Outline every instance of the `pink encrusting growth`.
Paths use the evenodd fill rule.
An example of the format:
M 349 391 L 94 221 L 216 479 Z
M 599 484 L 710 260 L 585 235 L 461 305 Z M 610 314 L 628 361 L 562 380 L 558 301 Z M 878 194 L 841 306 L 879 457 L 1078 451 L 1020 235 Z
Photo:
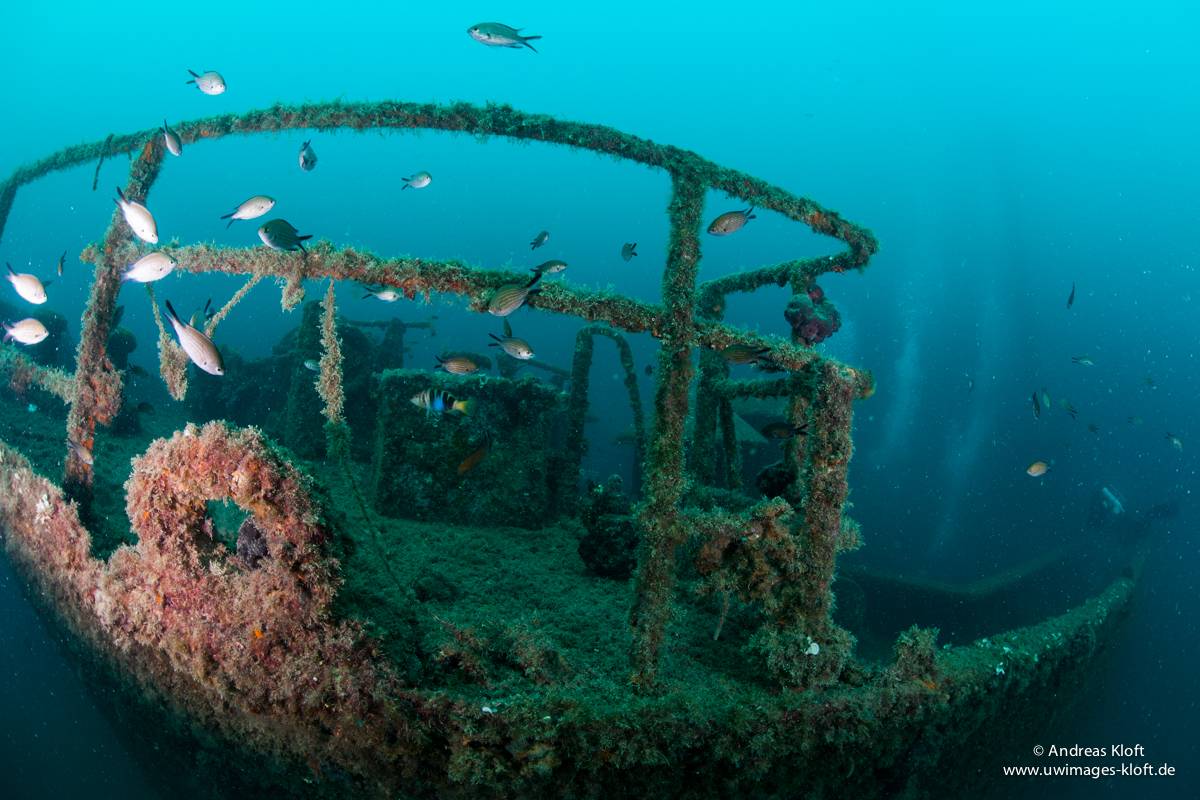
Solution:
M 5 546 L 51 596 L 72 627 L 140 679 L 166 693 L 178 709 L 221 728 L 233 738 L 289 761 L 327 760 L 368 779 L 371 769 L 390 776 L 414 767 L 406 759 L 418 736 L 413 719 L 400 713 L 407 693 L 354 623 L 333 620 L 329 606 L 340 582 L 337 563 L 325 553 L 327 531 L 307 489 L 307 479 L 271 448 L 257 431 L 213 423 L 157 440 L 136 463 L 126 487 L 128 516 L 138 537 L 137 545 L 120 547 L 106 563 L 90 557 L 90 537 L 72 505 L 52 483 L 35 475 L 24 457 L 0 443 L 0 518 L 5 519 Z M 231 555 L 205 524 L 205 502 L 229 500 L 248 513 L 265 536 L 269 552 L 253 568 Z

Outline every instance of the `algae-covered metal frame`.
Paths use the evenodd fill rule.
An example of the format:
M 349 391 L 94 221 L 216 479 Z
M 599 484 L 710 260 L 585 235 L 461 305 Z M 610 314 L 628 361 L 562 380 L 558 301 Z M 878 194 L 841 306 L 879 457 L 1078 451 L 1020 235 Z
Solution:
M 789 535 L 796 539 L 793 562 L 779 566 L 787 587 L 775 605 L 774 624 L 822 645 L 821 656 L 806 659 L 802 683 L 835 677 L 850 644 L 830 622 L 831 590 L 838 542 L 844 538 L 842 515 L 850 454 L 850 402 L 873 391 L 870 375 L 843 365 L 800 343 L 771 338 L 723 324 L 712 310 L 727 293 L 788 284 L 798 291 L 822 274 L 864 267 L 878 246 L 871 233 L 814 202 L 679 148 L 659 144 L 605 127 L 522 113 L 504 105 L 382 103 L 285 106 L 182 123 L 176 129 L 184 145 L 234 135 L 309 129 L 429 129 L 546 142 L 615 156 L 666 171 L 671 178 L 670 232 L 660 305 L 641 302 L 610 292 L 585 290 L 562 283 L 547 286 L 529 305 L 628 332 L 648 332 L 661 342 L 653 433 L 645 452 L 645 494 L 639 515 L 644 534 L 631 621 L 633 682 L 641 687 L 654 685 L 675 584 L 676 550 L 694 528 L 745 528 L 751 515 L 716 514 L 700 518 L 682 508 L 688 475 L 685 465 L 685 427 L 693 378 L 692 349 L 702 347 L 713 353 L 737 342 L 767 349 L 772 362 L 792 377 L 730 383 L 709 369 L 707 386 L 726 403 L 737 395 L 791 396 L 790 413 L 810 426 L 805 446 L 789 447 L 800 480 Z M 409 297 L 436 292 L 467 296 L 471 310 L 484 310 L 489 291 L 518 277 L 512 273 L 477 269 L 457 261 L 386 257 L 321 241 L 305 254 L 199 244 L 171 248 L 180 270 L 273 277 L 285 281 L 284 306 L 291 307 L 302 297 L 301 280 L 327 278 L 394 287 Z M 74 377 L 41 368 L 9 351 L 0 363 L 47 388 L 69 403 L 67 438 L 91 447 L 97 424 L 108 424 L 119 410 L 122 376 L 107 359 L 105 347 L 113 321 L 123 268 L 144 250 L 117 211 L 101 241 L 85 249 L 81 257 L 97 267 L 82 325 Z M 705 191 L 717 190 L 759 209 L 771 210 L 847 245 L 841 254 L 789 261 L 698 284 Z M 144 203 L 155 183 L 167 151 L 160 131 L 155 128 L 69 148 L 15 172 L 0 188 L 0 236 L 19 187 L 50 172 L 98 160 L 96 176 L 105 158 L 129 153 L 132 164 L 124 196 Z M 66 461 L 64 484 L 77 499 L 86 499 L 92 482 L 92 466 L 71 452 Z M 331 392 L 341 376 L 323 378 Z M 338 360 L 324 359 L 327 373 Z M 706 419 L 696 430 L 712 429 Z

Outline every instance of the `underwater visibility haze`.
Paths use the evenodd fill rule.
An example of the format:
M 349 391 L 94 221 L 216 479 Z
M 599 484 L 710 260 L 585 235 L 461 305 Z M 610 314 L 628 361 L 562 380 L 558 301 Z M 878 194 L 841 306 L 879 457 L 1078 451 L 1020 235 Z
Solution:
M 465 797 L 1197 797 L 1197 701 L 1197 346 L 1200 11 L 1182 3 L 862 3 L 510 5 L 230 4 L 127 10 L 71 2 L 0 10 L 7 115 L 0 146 L 0 542 L 0 797 Z

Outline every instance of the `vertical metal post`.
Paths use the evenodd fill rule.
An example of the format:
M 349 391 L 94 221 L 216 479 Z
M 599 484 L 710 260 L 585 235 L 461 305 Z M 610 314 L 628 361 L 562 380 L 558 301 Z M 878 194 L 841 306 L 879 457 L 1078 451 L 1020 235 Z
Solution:
M 672 196 L 668 212 L 671 228 L 663 287 L 664 315 L 659 333 L 662 342 L 655 405 L 656 422 L 648 453 L 645 498 L 639 510 L 644 537 L 640 553 L 631 623 L 633 637 L 631 657 L 633 684 L 647 690 L 656 683 L 666 625 L 670 616 L 675 584 L 676 550 L 688 533 L 678 513 L 686 482 L 684 470 L 684 432 L 689 409 L 689 391 L 693 373 L 691 355 L 694 332 L 696 279 L 700 257 L 699 235 L 705 188 L 693 175 L 672 172 Z
M 121 284 L 121 274 L 125 266 L 116 256 L 117 249 L 131 240 L 131 234 L 119 210 L 115 210 L 103 242 L 103 255 L 97 265 L 89 299 L 83 316 L 75 375 L 75 399 L 68 414 L 67 437 L 90 450 L 93 446 L 96 423 L 109 424 L 120 408 L 121 385 L 120 374 L 114 370 L 107 357 L 107 344 Z M 163 146 L 155 138 L 147 141 L 133 164 L 125 195 L 128 199 L 143 202 L 159 172 L 164 152 Z M 83 502 L 90 498 L 93 481 L 93 469 L 69 448 L 65 466 L 64 487 L 77 500 Z

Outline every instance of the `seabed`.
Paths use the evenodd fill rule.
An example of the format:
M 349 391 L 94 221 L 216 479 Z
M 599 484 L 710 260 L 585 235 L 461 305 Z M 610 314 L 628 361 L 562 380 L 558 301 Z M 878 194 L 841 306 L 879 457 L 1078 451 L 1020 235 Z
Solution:
M 301 307 L 296 330 L 269 357 L 211 382 L 193 371 L 160 322 L 160 373 L 178 404 L 141 420 L 123 406 L 128 350 L 115 319 L 121 270 L 143 251 L 117 213 L 102 240 L 84 251 L 96 268 L 73 373 L 0 347 L 0 375 L 22 399 L 0 404 L 0 430 L 22 430 L 20 441 L 0 442 L 0 534 L 38 606 L 69 627 L 92 685 L 121 689 L 108 708 L 135 749 L 156 748 L 149 770 L 187 796 L 404 797 L 952 797 L 976 787 L 999 742 L 1036 732 L 1049 708 L 1062 708 L 1119 621 L 1140 573 L 1136 557 L 1093 596 L 1061 614 L 1004 633 L 1005 605 L 1065 562 L 999 578 L 967 594 L 836 567 L 839 554 L 860 546 L 859 526 L 845 514 L 853 403 L 874 393 L 870 374 L 824 357 L 813 347 L 841 323 L 816 281 L 824 273 L 865 268 L 877 245 L 870 233 L 815 203 L 690 153 L 611 130 L 491 106 L 384 104 L 281 107 L 179 125 L 185 146 L 228 135 L 299 129 L 425 128 L 549 142 L 629 159 L 669 173 L 671 227 L 661 305 L 555 283 L 529 305 L 584 319 L 570 370 L 543 365 L 550 381 L 500 372 L 461 377 L 404 368 L 403 336 L 421 334 L 426 323 L 357 323 L 338 314 L 332 284 L 346 280 L 395 288 L 410 299 L 445 293 L 482 312 L 492 291 L 524 276 L 457 263 L 386 257 L 321 241 L 304 254 L 197 244 L 170 247 L 180 270 L 245 275 L 248 282 L 210 322 L 213 329 L 260 280 L 277 281 L 285 310 Z M 703 197 L 712 188 L 846 243 L 840 255 L 787 262 L 699 283 Z M 635 423 L 633 484 L 579 485 L 591 353 L 611 341 L 618 348 Z M 132 164 L 126 197 L 145 201 L 166 152 L 158 131 L 144 131 L 64 151 L 17 172 L 0 187 L 0 229 L 21 186 L 53 171 L 128 153 Z M 747 488 L 732 406 L 740 397 L 771 400 L 792 424 L 809 426 Z M 791 287 L 791 342 L 723 324 L 725 296 L 774 285 Z M 427 424 L 405 399 L 430 385 L 479 400 L 480 418 Z M 626 334 L 649 333 L 661 343 L 651 419 L 645 422 Z M 938 630 L 897 620 L 907 599 L 961 618 L 986 635 L 971 642 L 940 643 Z M 767 377 L 734 381 L 721 351 L 734 344 L 762 349 Z M 480 446 L 482 430 L 500 431 L 475 470 L 461 476 L 455 467 Z M 257 408 L 246 386 L 279 386 L 279 396 Z M 326 278 L 329 290 L 305 304 L 303 282 Z M 66 437 L 94 450 L 94 466 L 63 446 Z M 52 411 L 20 419 L 27 398 Z

